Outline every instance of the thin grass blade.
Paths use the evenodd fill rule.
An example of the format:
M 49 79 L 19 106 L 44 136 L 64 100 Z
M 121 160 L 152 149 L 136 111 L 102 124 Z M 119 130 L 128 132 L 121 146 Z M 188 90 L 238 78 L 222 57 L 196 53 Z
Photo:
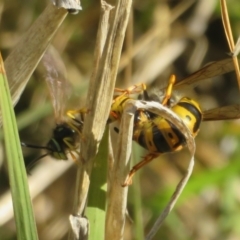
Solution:
M 2 114 L 4 135 L 5 140 L 6 156 L 9 174 L 10 187 L 11 189 L 13 203 L 14 213 L 18 239 L 33 240 L 38 239 L 35 221 L 27 182 L 27 178 L 20 143 L 16 121 L 11 97 L 5 70 L 4 68 L 3 61 L 0 54 L 0 101 Z

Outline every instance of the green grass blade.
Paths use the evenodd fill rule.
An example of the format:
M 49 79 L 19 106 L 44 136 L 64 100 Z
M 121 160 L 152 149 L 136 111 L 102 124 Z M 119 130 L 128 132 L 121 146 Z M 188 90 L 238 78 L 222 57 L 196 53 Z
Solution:
M 18 239 L 31 240 L 38 239 L 36 227 L 29 192 L 27 181 L 26 172 L 23 159 L 18 132 L 17 126 L 10 93 L 1 55 L 0 56 L 0 102 L 2 114 L 5 145 L 9 175 L 10 186 L 12 195 L 14 213 Z
M 106 211 L 105 213 L 106 201 L 106 193 L 107 187 L 106 183 L 107 173 L 107 168 L 108 150 L 107 146 L 108 142 L 108 131 L 105 131 L 104 136 L 99 148 L 99 151 L 96 158 L 96 164 L 93 168 L 91 176 L 91 184 L 89 190 L 88 201 L 88 205 L 86 213 L 90 223 L 90 233 L 89 240 L 104 239 L 105 227 L 105 219 Z
M 144 239 L 144 230 L 142 226 L 144 225 L 143 214 L 142 210 L 143 210 L 142 204 L 141 193 L 140 176 L 139 172 L 135 174 L 133 184 L 131 189 L 130 187 L 130 190 L 132 202 L 134 209 L 134 225 L 135 225 L 134 229 L 134 233 L 135 239 L 142 240 Z M 142 150 L 144 149 L 139 149 L 139 146 L 136 146 L 136 144 L 133 144 L 132 165 L 133 167 L 139 160 L 144 154 Z

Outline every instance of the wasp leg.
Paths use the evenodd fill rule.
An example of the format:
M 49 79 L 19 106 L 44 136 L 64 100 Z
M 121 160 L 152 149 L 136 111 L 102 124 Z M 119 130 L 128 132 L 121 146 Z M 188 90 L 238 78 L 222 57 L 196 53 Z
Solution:
M 137 171 L 144 166 L 161 154 L 157 153 L 150 153 L 144 157 L 144 159 L 134 166 L 133 167 L 130 171 L 125 181 L 122 185 L 124 187 L 132 184 L 132 179 L 134 175 L 136 172 Z
M 140 93 L 146 90 L 146 85 L 143 83 L 139 83 L 141 84 L 136 84 L 126 89 L 115 88 L 114 91 L 117 92 L 122 92 L 124 94 L 128 94 L 128 95 L 136 93 Z
M 84 120 L 85 113 L 86 115 L 89 111 L 88 109 L 82 108 L 83 109 L 71 110 L 67 111 L 67 116 L 78 123 L 81 124 L 84 122 L 80 120 L 79 120 L 74 116 L 78 114 L 80 115 L 80 118 Z
M 71 156 L 74 161 L 74 163 L 78 164 L 78 162 L 76 157 L 70 150 L 69 152 Z
M 175 75 L 171 75 L 169 79 L 168 85 L 166 91 L 164 98 L 163 97 L 162 105 L 166 105 L 167 104 L 169 99 L 171 98 L 173 86 L 174 85 L 176 81 L 176 77 Z
M 69 140 L 72 140 L 69 138 L 64 138 L 63 140 L 64 142 L 70 150 L 69 152 L 74 161 L 74 162 L 78 163 L 76 158 L 75 155 L 71 152 L 74 152 L 78 155 L 80 155 L 80 152 L 76 150 L 76 147 L 75 147 L 71 144 Z
M 83 135 L 80 129 L 75 125 L 73 124 L 75 123 L 70 122 L 66 123 L 68 124 L 70 128 L 76 131 L 83 140 Z M 81 123 L 80 127 L 82 128 L 83 123 Z M 73 120 L 75 120 L 74 118 Z
M 120 120 L 122 116 L 124 109 L 124 107 L 128 100 L 130 100 L 132 99 L 128 96 L 133 93 L 138 93 L 146 91 L 146 85 L 142 83 L 141 84 L 137 84 L 132 86 L 127 89 L 120 89 L 116 88 L 115 91 L 118 91 L 122 93 L 122 94 L 113 97 L 113 98 L 111 107 L 108 120 L 107 123 L 110 123 L 117 120 Z
M 88 113 L 89 111 L 89 110 L 82 108 L 84 109 L 72 110 L 67 111 L 67 116 L 73 121 L 74 121 L 74 122 L 69 122 L 68 121 L 68 125 L 78 133 L 81 138 L 83 138 L 81 131 L 83 124 L 84 119 L 84 115 Z M 83 119 L 81 120 L 77 119 L 76 116 L 78 114 L 80 115 L 80 119 Z M 75 122 L 80 126 L 75 126 L 77 125 L 73 123 Z
M 117 115 L 114 111 L 110 111 L 110 116 L 115 119 L 118 119 L 119 118 L 118 113 Z

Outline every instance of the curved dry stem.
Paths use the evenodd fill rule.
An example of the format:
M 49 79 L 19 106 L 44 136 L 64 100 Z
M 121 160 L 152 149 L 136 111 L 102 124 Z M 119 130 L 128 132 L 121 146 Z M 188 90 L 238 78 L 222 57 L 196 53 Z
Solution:
M 137 109 L 146 109 L 166 119 L 175 125 L 184 135 L 186 139 L 188 148 L 190 152 L 190 156 L 191 154 L 189 165 L 186 173 L 177 186 L 168 203 L 162 212 L 152 228 L 148 234 L 146 238 L 148 240 L 152 239 L 153 237 L 157 232 L 165 219 L 173 208 L 177 200 L 181 194 L 189 179 L 191 175 L 193 168 L 194 164 L 195 144 L 194 138 L 192 134 L 188 128 L 180 118 L 170 109 L 157 102 L 148 102 L 138 101 L 132 100 L 132 101 L 128 103 L 136 110 Z

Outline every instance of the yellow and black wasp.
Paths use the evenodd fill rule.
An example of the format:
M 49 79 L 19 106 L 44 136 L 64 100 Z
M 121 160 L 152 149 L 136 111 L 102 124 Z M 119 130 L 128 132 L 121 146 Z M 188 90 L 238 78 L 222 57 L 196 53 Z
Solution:
M 198 103 L 191 98 L 185 97 L 174 103 L 171 102 L 172 90 L 181 87 L 190 85 L 202 80 L 226 73 L 234 70 L 232 59 L 228 58 L 220 61 L 214 62 L 204 67 L 185 78 L 177 82 L 174 75 L 171 76 L 168 86 L 165 90 L 165 94 L 160 103 L 168 107 L 182 119 L 194 137 L 197 135 L 202 121 L 236 119 L 240 119 L 240 105 L 236 104 L 224 107 L 203 111 Z M 161 154 L 181 150 L 186 144 L 186 140 L 183 134 L 176 126 L 166 119 L 147 110 L 138 109 L 135 114 L 134 119 L 133 140 L 150 152 L 146 155 L 143 160 L 134 166 L 129 173 L 127 178 L 123 185 L 124 186 L 131 184 L 133 175 L 136 171 Z M 125 90 L 121 89 L 116 89 L 116 92 L 122 92 L 122 94 L 114 97 L 108 122 L 120 120 L 126 103 L 131 99 L 130 94 L 140 93 L 142 90 L 142 99 L 146 101 L 152 101 L 151 97 L 149 97 L 144 84 L 140 84 L 131 87 Z
M 54 113 L 56 124 L 56 126 L 53 130 L 52 135 L 50 139 L 45 146 L 39 146 L 26 143 L 22 143 L 22 146 L 41 149 L 45 149 L 47 152 L 30 163 L 31 166 L 37 162 L 40 159 L 48 155 L 49 155 L 58 160 L 67 160 L 68 158 L 67 153 L 70 153 L 71 157 L 75 160 L 76 158 L 74 153 L 79 154 L 78 148 L 80 140 L 82 128 L 83 126 L 84 110 L 77 110 L 67 111 L 66 116 L 64 113 L 64 107 L 68 98 L 67 95 L 67 91 L 68 87 L 64 72 L 65 67 L 64 64 L 59 61 L 60 57 L 56 51 L 51 48 L 43 55 L 42 61 L 46 74 L 45 78 L 49 91 L 51 97 L 51 101 L 54 109 Z

